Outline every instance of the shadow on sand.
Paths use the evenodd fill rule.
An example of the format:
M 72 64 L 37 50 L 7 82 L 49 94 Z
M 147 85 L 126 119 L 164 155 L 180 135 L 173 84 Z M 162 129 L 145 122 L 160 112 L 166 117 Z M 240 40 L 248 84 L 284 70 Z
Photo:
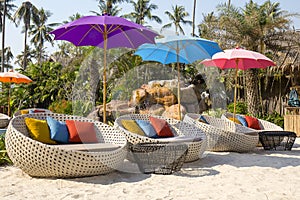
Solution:
M 295 143 L 291 151 L 281 151 L 271 150 L 267 151 L 262 148 L 259 148 L 251 152 L 246 153 L 226 152 L 205 152 L 204 157 L 196 161 L 188 163 L 184 163 L 181 170 L 170 175 L 165 176 L 179 176 L 195 178 L 200 177 L 209 176 L 213 176 L 219 174 L 220 172 L 213 168 L 217 166 L 227 165 L 232 166 L 237 168 L 246 167 L 262 167 L 279 169 L 290 166 L 295 167 L 300 165 L 300 145 Z M 138 169 L 137 164 L 127 161 L 125 161 L 123 165 L 117 170 L 110 174 L 91 177 L 70 179 L 68 180 L 86 183 L 107 185 L 121 182 L 125 182 L 129 183 L 142 181 L 146 179 L 151 178 L 152 174 L 142 174 Z

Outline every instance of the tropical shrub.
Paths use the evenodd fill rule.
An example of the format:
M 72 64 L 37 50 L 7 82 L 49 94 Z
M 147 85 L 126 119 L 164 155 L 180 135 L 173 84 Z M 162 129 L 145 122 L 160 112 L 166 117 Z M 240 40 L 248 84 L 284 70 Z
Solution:
M 283 128 L 284 126 L 284 117 L 279 114 L 280 113 L 274 112 L 273 113 L 262 116 L 258 116 L 258 118 L 263 119 L 267 121 L 271 122 Z
M 227 111 L 221 108 L 217 108 L 215 109 L 210 109 L 206 111 L 205 110 L 202 114 L 211 116 L 220 118 L 220 117 Z
M 31 64 L 25 70 L 21 71 L 21 73 L 31 78 L 33 82 L 29 84 L 21 84 L 15 85 L 15 87 L 12 91 L 12 97 L 11 99 L 14 110 L 15 109 L 34 107 L 47 108 L 51 105 L 51 103 L 58 100 L 69 99 L 71 94 L 73 85 L 78 69 L 77 67 L 65 67 L 58 63 L 50 62 L 45 62 L 41 65 Z
M 72 107 L 72 102 L 65 100 L 59 100 L 52 102 L 50 106 L 49 105 L 49 110 L 53 111 L 52 112 L 64 114 L 71 114 L 69 115 L 73 114 Z
M 236 102 L 236 114 L 247 114 L 247 104 L 244 102 Z M 234 112 L 234 103 L 230 103 L 227 107 L 228 111 L 232 113 Z

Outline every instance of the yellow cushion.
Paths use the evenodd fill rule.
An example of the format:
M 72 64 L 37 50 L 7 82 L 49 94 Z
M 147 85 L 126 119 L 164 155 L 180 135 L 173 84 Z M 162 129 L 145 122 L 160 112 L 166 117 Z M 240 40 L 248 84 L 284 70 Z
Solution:
M 25 122 L 30 134 L 31 138 L 40 142 L 48 144 L 56 144 L 56 142 L 50 139 L 50 131 L 47 124 L 46 120 L 42 120 L 31 118 L 25 118 Z
M 29 110 L 22 110 L 20 111 L 21 115 L 28 114 L 29 112 Z
M 243 124 L 236 118 L 231 117 L 229 118 L 228 119 L 238 124 L 242 124 L 241 125 Z
M 135 120 L 121 120 L 121 122 L 124 128 L 133 133 L 140 134 L 138 135 L 145 136 L 144 132 L 143 131 L 138 125 Z

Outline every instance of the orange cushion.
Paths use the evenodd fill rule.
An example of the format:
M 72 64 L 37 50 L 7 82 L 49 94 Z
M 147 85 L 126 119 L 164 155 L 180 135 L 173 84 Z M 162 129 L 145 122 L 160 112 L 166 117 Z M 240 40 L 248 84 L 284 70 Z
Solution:
M 245 116 L 245 118 L 249 128 L 252 128 L 257 130 L 261 130 L 261 127 L 260 127 L 258 119 L 254 117 L 249 116 Z
M 86 143 L 97 143 L 98 141 L 97 137 L 96 136 L 96 131 L 93 123 L 89 122 L 84 122 L 72 120 L 66 120 L 66 124 L 69 132 L 69 142 L 74 143 L 81 143 L 79 142 Z
M 151 123 L 153 127 L 156 132 L 156 134 L 160 137 L 172 137 L 175 135 L 172 132 L 172 131 L 169 126 L 169 125 L 166 120 L 162 119 L 159 119 L 151 116 L 149 117 L 150 123 Z

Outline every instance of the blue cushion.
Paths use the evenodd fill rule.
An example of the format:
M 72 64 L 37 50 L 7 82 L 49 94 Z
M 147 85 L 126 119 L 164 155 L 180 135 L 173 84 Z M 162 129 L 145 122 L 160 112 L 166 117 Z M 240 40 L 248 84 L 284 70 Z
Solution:
M 199 115 L 201 116 L 198 118 L 199 121 L 204 123 L 209 124 L 208 122 L 203 115 Z
M 69 133 L 65 122 L 61 122 L 56 120 L 51 117 L 47 116 L 46 120 L 50 130 L 50 137 L 51 139 L 60 143 L 69 143 Z
M 135 120 L 136 122 L 139 126 L 144 132 L 147 137 L 156 138 L 158 137 L 155 130 L 149 121 L 141 120 Z
M 29 109 L 29 112 L 27 113 L 32 114 L 34 113 L 34 110 L 33 109 Z
M 246 120 L 243 116 L 237 115 L 237 119 L 240 121 L 243 126 L 248 127 L 248 124 Z

